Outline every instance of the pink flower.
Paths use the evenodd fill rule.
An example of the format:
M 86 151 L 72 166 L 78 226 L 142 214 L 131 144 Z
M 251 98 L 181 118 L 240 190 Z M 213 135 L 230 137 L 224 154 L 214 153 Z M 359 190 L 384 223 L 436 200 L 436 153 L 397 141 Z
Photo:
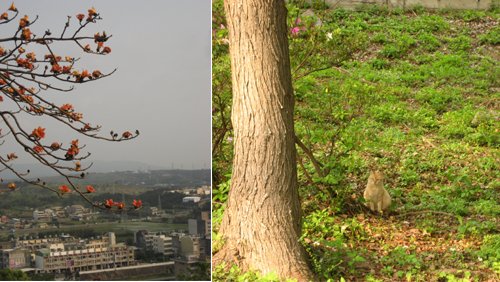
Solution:
M 298 17 L 295 21 L 295 25 L 299 25 L 301 23 L 301 19 L 299 18 Z
M 293 35 L 297 35 L 299 33 L 300 29 L 300 28 L 296 26 L 297 27 L 293 27 L 291 30 L 291 34 Z

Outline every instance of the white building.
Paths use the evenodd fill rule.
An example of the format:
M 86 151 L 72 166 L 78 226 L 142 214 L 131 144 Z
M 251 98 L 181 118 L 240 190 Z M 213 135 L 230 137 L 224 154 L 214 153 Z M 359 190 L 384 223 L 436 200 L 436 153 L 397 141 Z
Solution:
M 66 212 L 70 215 L 77 215 L 86 213 L 86 209 L 81 205 L 73 205 L 65 207 Z
M 35 209 L 33 212 L 33 217 L 34 221 L 40 221 L 44 220 L 47 221 L 51 219 L 55 215 L 54 211 L 50 209 L 40 210 Z
M 164 235 L 153 236 L 152 247 L 153 251 L 156 253 L 161 253 L 166 256 L 170 256 L 173 255 L 172 240 L 172 238 Z
M 202 186 L 196 189 L 196 194 L 201 195 L 210 195 L 210 193 L 211 191 L 210 186 Z
M 204 211 L 201 213 L 201 217 L 205 224 L 205 236 L 207 239 L 211 239 L 211 221 L 210 212 L 206 211 Z
M 203 220 L 195 219 L 188 219 L 188 231 L 190 235 L 196 235 L 200 236 L 205 235 L 205 223 Z
M 135 265 L 136 263 L 134 256 L 134 248 L 121 244 L 117 244 L 115 234 L 109 231 L 108 235 L 98 239 L 92 239 L 87 241 L 81 240 L 77 242 L 52 243 L 45 248 L 37 249 L 35 256 L 35 262 L 36 272 L 45 273 L 60 273 L 69 269 L 72 271 L 82 271 L 106 269 Z
M 185 258 L 199 258 L 204 255 L 204 248 L 201 237 L 195 236 L 186 235 L 179 238 L 180 244 L 180 255 Z
M 183 203 L 190 203 L 188 202 L 196 203 L 200 201 L 201 199 L 201 197 L 193 196 L 187 196 L 189 197 L 185 197 L 182 199 Z

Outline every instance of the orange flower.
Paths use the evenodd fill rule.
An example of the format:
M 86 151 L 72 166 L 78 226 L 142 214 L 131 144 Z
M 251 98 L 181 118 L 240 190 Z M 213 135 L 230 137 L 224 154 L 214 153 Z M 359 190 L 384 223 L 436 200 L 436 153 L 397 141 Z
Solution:
M 15 153 L 11 153 L 7 155 L 7 159 L 10 160 L 17 159 L 18 158 L 16 154 Z
M 75 171 L 79 171 L 81 168 L 81 164 L 78 160 L 76 163 L 75 161 Z
M 91 127 L 89 123 L 86 123 L 82 129 L 80 130 L 85 131 L 91 130 Z
M 21 28 L 23 28 L 27 26 L 28 24 L 29 26 L 30 21 L 29 23 L 29 19 L 27 15 L 24 16 L 24 17 L 20 19 L 19 26 Z
M 8 10 L 16 12 L 18 11 L 14 4 L 15 3 L 12 3 Z
M 70 104 L 65 104 L 61 106 L 60 109 L 61 111 L 65 111 L 66 112 L 71 111 L 73 110 L 73 106 Z
M 18 48 L 19 55 L 20 54 L 21 54 L 25 52 L 25 49 L 22 47 Z
M 89 52 L 91 51 L 91 48 L 89 44 L 87 44 L 86 46 L 85 44 L 84 51 Z
M 109 200 L 105 200 L 105 202 L 104 206 L 109 209 L 112 208 L 113 204 L 114 206 L 114 203 L 112 199 L 107 199 Z
M 5 51 L 4 48 L 0 47 L 0 56 L 4 56 L 5 55 Z
M 71 72 L 71 66 L 63 66 L 62 69 L 62 73 L 66 74 Z
M 77 14 L 76 17 L 80 22 L 84 19 L 85 15 L 83 14 Z
M 18 58 L 17 60 L 16 58 L 16 63 L 17 61 L 18 66 L 23 67 L 27 69 L 31 69 L 30 70 L 34 68 L 33 64 L 27 59 Z
M 75 153 L 71 148 L 69 149 L 68 149 L 65 155 L 66 160 L 70 160 L 74 159 Z
M 27 40 L 31 40 L 31 36 L 32 34 L 29 28 L 23 28 L 21 36 L 22 39 Z
M 72 147 L 68 149 L 65 155 L 65 156 L 67 160 L 71 160 L 75 158 L 74 157 L 78 154 L 79 150 L 80 149 Z
M 67 193 L 71 192 L 70 188 L 66 185 L 63 185 L 59 186 L 59 188 L 60 192 L 64 194 Z
M 102 74 L 99 70 L 95 70 L 92 72 L 92 76 L 95 78 L 99 78 L 98 77 L 102 76 Z
M 76 121 L 80 121 L 83 117 L 83 114 L 81 113 L 72 113 L 71 116 L 72 119 Z
M 143 201 L 134 199 L 133 201 L 133 205 L 135 209 L 137 209 L 141 207 L 142 207 L 142 202 Z
M 43 152 L 44 150 L 42 146 L 36 145 L 38 146 L 34 146 L 33 149 L 35 152 L 39 154 Z
M 16 189 L 16 184 L 12 182 L 8 184 L 7 187 L 12 190 Z
M 62 67 L 58 64 L 56 63 L 52 65 L 51 71 L 56 74 L 61 72 L 62 71 Z
M 68 149 L 66 154 L 65 155 L 66 159 L 69 160 L 73 159 L 79 152 L 78 143 L 78 139 L 71 141 L 71 147 Z
M 32 96 L 22 95 L 21 96 L 23 99 L 25 101 L 32 104 L 34 103 L 34 98 Z
M 30 107 L 30 110 L 35 112 L 41 114 L 45 111 L 45 108 L 42 106 L 37 106 L 36 108 L 32 107 Z
M 86 186 L 87 193 L 93 193 L 95 192 L 95 188 L 93 186 L 89 185 Z
M 83 78 L 90 77 L 91 76 L 89 72 L 87 71 L 89 70 L 83 70 L 81 74 L 82 79 Z
M 21 58 L 17 58 L 16 61 L 17 65 L 21 67 L 26 66 L 24 65 L 29 64 L 28 60 Z
M 6 12 L 2 13 L 0 16 L 0 20 L 8 20 L 8 13 Z
M 96 9 L 93 7 L 92 8 L 88 10 L 88 14 L 89 16 L 93 16 L 97 15 Z
M 114 204 L 116 205 L 118 209 L 123 209 L 125 207 L 125 203 L 121 202 Z
M 56 143 L 58 142 L 53 142 L 50 146 L 51 149 L 55 151 L 59 149 L 61 145 L 62 144 Z
M 107 46 L 105 47 L 104 48 L 102 52 L 104 54 L 109 54 L 111 52 L 111 48 Z
M 26 58 L 32 61 L 35 61 L 36 59 L 36 54 L 33 52 L 29 52 L 31 53 L 26 54 Z
M 107 41 L 108 38 L 105 32 L 103 30 L 103 34 L 102 35 L 99 33 L 94 34 L 94 42 L 98 43 L 99 42 L 103 42 Z M 97 45 L 100 47 L 102 47 L 102 45 Z
M 35 138 L 37 140 L 41 139 L 45 137 L 45 128 L 39 127 L 35 129 L 32 132 L 31 136 Z
M 128 131 L 124 132 L 123 131 L 122 137 L 126 139 L 130 138 L 132 135 L 132 133 Z
M 28 61 L 25 59 L 20 58 L 16 59 L 16 61 L 18 65 L 18 66 L 22 66 Z

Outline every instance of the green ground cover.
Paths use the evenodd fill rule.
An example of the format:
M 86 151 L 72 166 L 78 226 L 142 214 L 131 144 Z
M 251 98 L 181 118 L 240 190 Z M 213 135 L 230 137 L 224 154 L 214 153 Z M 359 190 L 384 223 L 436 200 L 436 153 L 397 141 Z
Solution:
M 483 11 L 431 11 L 419 8 L 409 10 L 363 7 L 356 11 L 334 10 L 318 5 L 311 7 L 289 4 L 289 25 L 300 27 L 299 34 L 289 36 L 296 102 L 295 119 L 296 134 L 320 166 L 315 166 L 310 156 L 298 147 L 300 194 L 304 212 L 302 241 L 311 257 L 311 264 L 319 278 L 331 281 L 471 281 L 500 281 L 500 191 L 499 54 L 500 35 L 499 10 Z M 213 79 L 214 200 L 214 252 L 222 242 L 218 241 L 217 228 L 221 221 L 230 181 L 232 150 L 230 115 L 231 93 L 227 39 L 227 34 L 220 1 L 214 1 Z M 386 175 L 385 187 L 394 199 L 389 215 L 382 217 L 368 213 L 363 207 L 362 193 L 371 167 L 382 169 Z M 274 276 L 261 277 L 254 273 L 242 273 L 234 266 L 229 272 L 223 269 L 231 266 L 216 266 L 214 274 L 215 281 L 233 280 L 237 281 L 276 280 Z

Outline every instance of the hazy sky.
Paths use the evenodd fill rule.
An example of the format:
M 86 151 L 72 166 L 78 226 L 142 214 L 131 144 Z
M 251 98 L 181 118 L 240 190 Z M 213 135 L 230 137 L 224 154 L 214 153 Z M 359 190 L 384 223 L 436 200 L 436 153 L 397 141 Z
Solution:
M 75 15 L 79 13 L 87 14 L 87 10 L 93 6 L 104 20 L 90 26 L 85 33 L 91 35 L 104 30 L 113 37 L 105 44 L 113 48 L 110 55 L 100 56 L 78 53 L 82 59 L 75 68 L 97 69 L 107 72 L 117 68 L 117 72 L 110 77 L 89 83 L 75 85 L 75 90 L 68 93 L 46 91 L 43 96 L 55 100 L 57 104 L 72 103 L 77 111 L 84 113 L 84 118 L 92 124 L 102 124 L 102 134 L 107 136 L 112 128 L 118 132 L 140 130 L 139 138 L 126 142 L 115 143 L 90 139 L 76 134 L 60 125 L 40 120 L 25 119 L 25 123 L 28 130 L 39 125 L 46 126 L 47 141 L 60 140 L 66 143 L 75 137 L 79 138 L 81 143 L 87 144 L 86 149 L 92 153 L 91 161 L 139 161 L 155 166 L 190 169 L 210 167 L 210 122 L 211 118 L 210 93 L 211 0 L 174 0 L 126 1 L 122 0 L 78 1 L 26 1 L 16 0 L 15 4 L 20 12 L 21 17 L 26 14 L 32 19 L 38 14 L 39 20 L 30 28 L 34 33 L 42 35 L 47 28 L 55 35 L 59 35 L 68 16 L 73 16 L 72 23 L 76 23 Z M 0 25 L 0 37 L 12 36 L 19 19 L 8 25 Z M 75 45 L 65 45 L 56 52 L 61 55 L 75 55 L 78 50 Z M 13 148 L 11 143 L 0 147 L 3 156 Z M 7 9 L 10 2 L 3 1 L 0 5 L 1 12 Z M 25 163 L 31 162 L 25 157 L 18 162 Z M 46 52 L 37 56 L 42 57 Z

